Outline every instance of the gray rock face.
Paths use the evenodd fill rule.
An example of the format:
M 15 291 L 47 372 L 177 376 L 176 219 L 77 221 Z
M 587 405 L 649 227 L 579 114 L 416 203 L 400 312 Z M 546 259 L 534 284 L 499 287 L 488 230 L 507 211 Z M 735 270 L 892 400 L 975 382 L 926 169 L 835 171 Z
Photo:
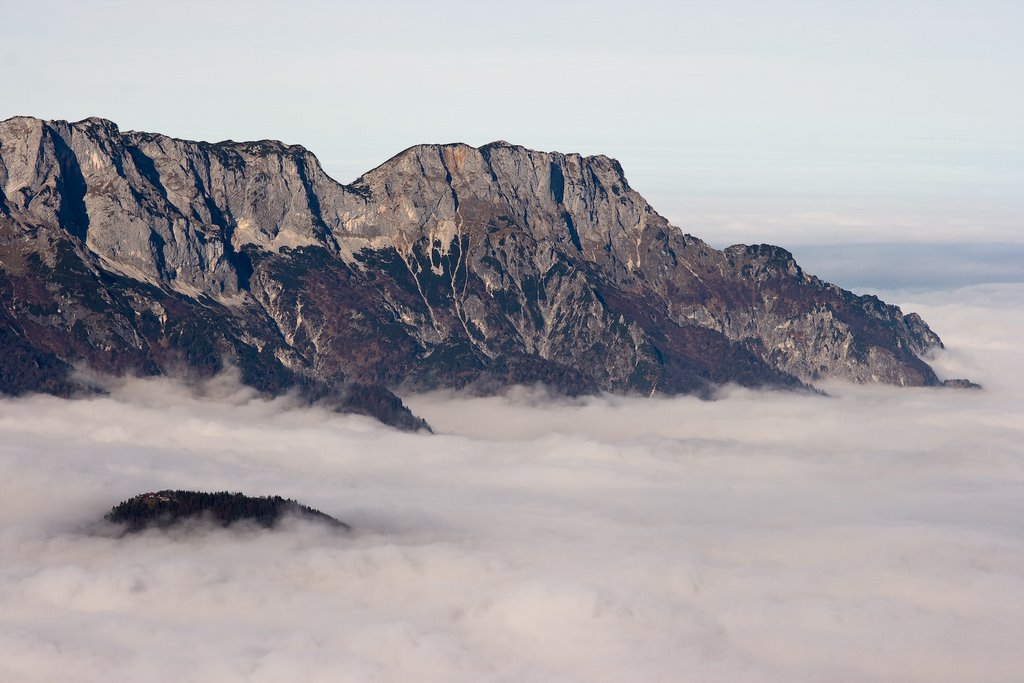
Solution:
M 719 381 L 795 386 L 826 377 L 910 385 L 939 383 L 919 354 L 942 343 L 921 319 L 871 297 L 860 297 L 804 273 L 784 249 L 738 245 L 720 251 L 672 226 L 631 189 L 618 162 L 606 157 L 537 152 L 499 141 L 476 149 L 462 144 L 416 146 L 406 150 L 347 186 L 332 181 L 306 149 L 271 141 L 212 144 L 119 130 L 114 123 L 95 118 L 73 123 L 18 117 L 0 123 L 0 264 L 3 314 L 0 338 L 35 366 L 52 364 L 45 387 L 59 386 L 61 367 L 80 361 L 132 371 L 166 372 L 172 356 L 185 354 L 184 365 L 212 370 L 221 363 L 182 348 L 197 343 L 241 366 L 249 381 L 275 389 L 260 373 L 332 386 L 476 386 L 485 390 L 512 382 L 542 381 L 576 391 L 703 392 Z M 102 358 L 113 353 L 128 360 L 113 363 Z

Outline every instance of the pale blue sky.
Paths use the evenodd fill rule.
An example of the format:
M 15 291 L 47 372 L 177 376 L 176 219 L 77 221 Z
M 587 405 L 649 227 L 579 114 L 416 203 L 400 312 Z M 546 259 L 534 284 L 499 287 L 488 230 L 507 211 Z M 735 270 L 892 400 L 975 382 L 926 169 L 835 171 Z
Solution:
M 540 149 L 608 154 L 621 160 L 633 185 L 674 222 L 713 242 L 756 241 L 792 242 L 963 239 L 1024 240 L 1024 2 L 823 2 L 738 0 L 714 2 L 211 2 L 0 2 L 0 119 L 16 114 L 72 119 L 101 114 L 123 126 L 203 140 L 277 138 L 311 148 L 334 177 L 345 182 L 413 143 L 458 141 L 479 144 L 501 138 Z

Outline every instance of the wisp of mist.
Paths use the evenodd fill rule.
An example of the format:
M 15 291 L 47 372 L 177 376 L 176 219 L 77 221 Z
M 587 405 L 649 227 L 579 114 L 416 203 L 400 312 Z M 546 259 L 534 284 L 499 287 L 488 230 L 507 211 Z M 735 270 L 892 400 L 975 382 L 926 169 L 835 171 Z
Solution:
M 948 343 L 931 361 L 943 377 L 968 377 L 985 385 L 982 391 L 827 384 L 828 397 L 723 387 L 716 399 L 595 397 L 567 401 L 524 387 L 490 399 L 440 393 L 406 397 L 437 433 L 401 433 L 364 418 L 256 395 L 225 375 L 196 390 L 166 379 L 123 379 L 108 396 L 69 400 L 43 396 L 0 400 L 0 680 L 27 683 L 47 681 L 459 681 L 786 682 L 1012 682 L 1024 674 L 1024 285 L 1003 283 L 896 299 L 924 316 Z M 350 534 L 295 520 L 271 531 L 209 528 L 185 534 L 155 530 L 121 537 L 95 532 L 95 523 L 114 504 L 134 494 L 170 487 L 293 497 L 353 525 Z

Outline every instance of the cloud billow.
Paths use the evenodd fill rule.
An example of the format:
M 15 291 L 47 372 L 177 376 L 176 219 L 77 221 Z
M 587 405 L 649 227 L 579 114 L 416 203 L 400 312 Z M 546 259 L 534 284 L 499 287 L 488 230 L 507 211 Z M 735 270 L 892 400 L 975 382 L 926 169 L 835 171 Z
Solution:
M 949 348 L 933 360 L 947 376 L 968 376 L 986 385 L 984 392 L 829 385 L 830 398 L 723 388 L 717 400 L 600 397 L 561 402 L 526 388 L 488 399 L 438 393 L 408 397 L 413 409 L 431 422 L 438 434 L 408 434 L 281 398 L 267 401 L 227 378 L 199 392 L 164 379 L 124 380 L 108 396 L 70 401 L 42 396 L 0 402 L 0 664 L 0 681 L 119 680 L 172 676 L 177 680 L 430 681 L 1014 681 L 1024 669 L 1024 620 L 1022 454 L 1024 287 L 1004 285 L 967 288 L 952 294 L 916 294 L 912 304 L 943 334 Z M 178 488 L 239 491 L 295 498 L 353 525 L 349 535 L 295 519 L 272 531 L 210 528 L 187 534 L 156 530 L 122 538 L 97 533 L 93 524 L 113 504 L 139 492 Z

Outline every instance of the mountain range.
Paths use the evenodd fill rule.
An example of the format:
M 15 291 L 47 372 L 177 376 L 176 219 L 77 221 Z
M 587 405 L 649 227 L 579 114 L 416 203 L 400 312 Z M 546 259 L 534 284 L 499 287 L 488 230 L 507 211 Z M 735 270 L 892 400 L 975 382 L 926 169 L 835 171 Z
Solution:
M 419 145 L 405 150 L 347 185 L 332 180 L 306 148 L 274 141 L 206 143 L 120 129 L 113 122 L 95 117 L 72 123 L 17 116 L 0 123 L 0 391 L 11 394 L 40 391 L 69 396 L 82 388 L 81 367 L 102 373 L 207 377 L 233 366 L 244 382 L 271 396 L 290 391 L 411 430 L 425 426 L 394 393 L 445 387 L 492 393 L 512 384 L 542 383 L 563 393 L 710 394 L 718 384 L 804 388 L 823 378 L 917 386 L 943 383 L 921 356 L 942 342 L 921 318 L 871 296 L 860 296 L 805 273 L 784 248 L 767 245 L 734 245 L 721 251 L 673 226 L 631 188 L 619 163 L 608 157 L 535 151 L 507 143 Z

